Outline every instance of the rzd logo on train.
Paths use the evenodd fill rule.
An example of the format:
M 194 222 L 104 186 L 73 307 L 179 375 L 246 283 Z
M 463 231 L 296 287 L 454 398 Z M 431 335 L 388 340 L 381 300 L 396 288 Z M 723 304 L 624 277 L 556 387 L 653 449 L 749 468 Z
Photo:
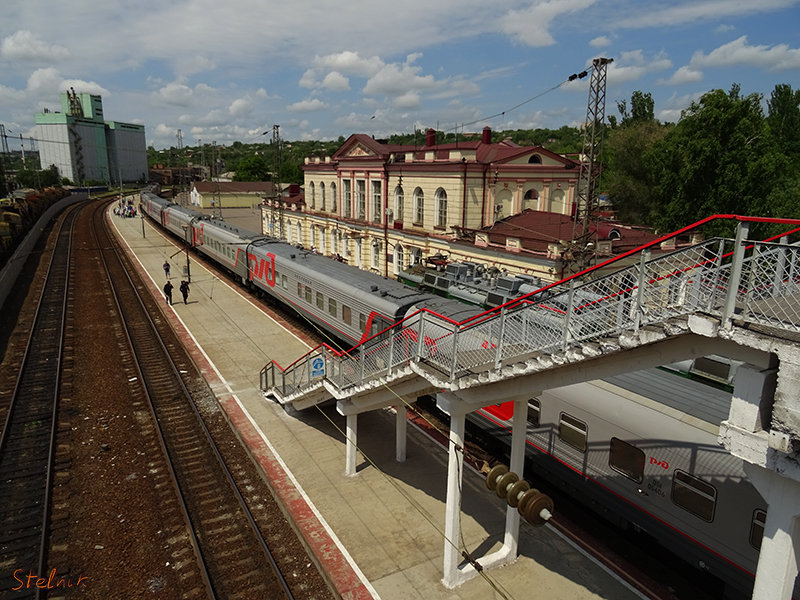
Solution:
M 248 263 L 251 280 L 259 279 L 263 281 L 271 287 L 275 287 L 275 255 L 269 252 L 266 259 L 262 258 L 260 259 L 252 253 L 248 253 Z

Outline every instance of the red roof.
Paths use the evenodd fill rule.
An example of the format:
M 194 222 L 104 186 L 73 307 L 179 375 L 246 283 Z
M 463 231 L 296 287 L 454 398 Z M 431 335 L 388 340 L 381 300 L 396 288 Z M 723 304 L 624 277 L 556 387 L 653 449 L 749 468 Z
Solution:
M 272 181 L 262 182 L 226 182 L 200 181 L 194 183 L 194 186 L 200 194 L 217 192 L 230 194 L 241 193 L 271 195 L 275 193 L 275 187 Z
M 546 252 L 549 244 L 557 244 L 561 242 L 568 242 L 574 238 L 580 238 L 584 232 L 582 223 L 575 224 L 573 219 L 569 215 L 525 209 L 522 213 L 505 218 L 481 230 L 488 233 L 490 244 L 506 248 L 506 237 L 518 238 L 523 249 L 535 252 Z M 658 238 L 650 229 L 624 224 L 614 221 L 603 221 L 590 224 L 588 241 L 597 240 L 611 240 L 614 255 L 636 247 Z

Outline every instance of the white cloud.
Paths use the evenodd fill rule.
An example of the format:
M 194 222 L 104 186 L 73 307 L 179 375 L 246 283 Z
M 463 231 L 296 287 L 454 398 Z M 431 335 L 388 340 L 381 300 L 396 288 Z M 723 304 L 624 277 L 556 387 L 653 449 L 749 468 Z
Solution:
M 154 93 L 154 97 L 162 103 L 170 105 L 187 107 L 192 104 L 193 98 L 193 92 L 192 88 L 183 83 L 175 82 L 171 82 L 158 90 Z
M 796 0 L 759 0 L 759 2 L 743 2 L 739 0 L 714 0 L 706 1 L 688 0 L 680 4 L 676 3 L 664 4 L 667 8 L 656 9 L 649 3 L 640 3 L 641 10 L 618 20 L 617 25 L 625 28 L 664 27 L 709 20 L 718 20 L 730 17 L 739 17 L 747 15 L 768 13 L 789 7 L 796 3 Z
M 0 45 L 0 57 L 12 60 L 49 63 L 63 60 L 69 57 L 70 53 L 66 47 L 46 43 L 27 30 L 20 30 L 5 38 Z
M 367 78 L 372 76 L 384 67 L 384 63 L 379 57 L 375 56 L 367 58 L 362 58 L 358 52 L 348 51 L 315 57 L 313 63 L 315 67 L 325 70 L 329 69 L 345 74 Z
M 364 94 L 379 95 L 391 95 L 403 94 L 410 90 L 428 90 L 434 88 L 435 80 L 432 75 L 420 75 L 421 67 L 413 66 L 410 61 L 402 64 L 396 63 L 386 65 L 373 75 L 366 83 L 363 90 Z
M 606 36 L 600 36 L 590 40 L 589 45 L 593 47 L 601 48 L 609 46 L 611 44 L 611 40 Z
M 742 36 L 737 39 L 721 46 L 706 55 L 701 51 L 696 51 L 689 64 L 696 68 L 711 68 L 745 66 L 756 67 L 772 71 L 779 71 L 800 69 L 800 49 L 793 49 L 785 44 L 770 46 L 762 45 L 752 46 L 747 43 L 747 36 Z
M 661 85 L 679 85 L 691 83 L 696 83 L 703 80 L 703 72 L 688 65 L 681 67 L 668 79 L 660 79 L 656 82 Z
M 311 112 L 325 109 L 328 105 L 317 98 L 306 100 L 293 103 L 285 107 L 291 112 Z
M 238 98 L 231 103 L 228 110 L 230 114 L 235 117 L 242 117 L 251 114 L 253 109 L 253 105 L 250 99 L 246 98 Z
M 608 80 L 613 84 L 618 84 L 624 82 L 638 80 L 646 74 L 673 68 L 672 62 L 663 51 L 651 56 L 647 56 L 644 51 L 640 50 L 621 52 L 619 58 L 609 65 L 608 70 Z
M 333 91 L 345 91 L 350 89 L 349 79 L 337 71 L 332 71 L 326 75 L 320 85 L 324 88 Z
M 583 10 L 594 4 L 595 0 L 547 0 L 532 2 L 531 6 L 520 10 L 511 10 L 498 20 L 500 32 L 525 45 L 536 47 L 549 46 L 555 44 L 555 40 L 550 31 L 551 24 L 567 14 Z

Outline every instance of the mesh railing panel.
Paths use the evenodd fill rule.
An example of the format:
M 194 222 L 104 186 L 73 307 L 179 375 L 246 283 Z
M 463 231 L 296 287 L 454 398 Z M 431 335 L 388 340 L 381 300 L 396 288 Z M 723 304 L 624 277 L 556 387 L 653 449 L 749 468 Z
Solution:
M 494 368 L 499 363 L 540 353 L 550 353 L 566 347 L 700 311 L 719 315 L 725 308 L 732 276 L 734 240 L 714 239 L 621 269 L 615 272 L 579 285 L 567 283 L 547 291 L 547 297 L 533 296 L 480 322 L 460 326 L 426 313 L 415 315 L 381 340 L 371 340 L 350 357 L 325 354 L 325 376 L 341 390 L 390 373 L 396 367 L 421 360 L 452 379 L 464 373 Z M 800 330 L 800 246 L 762 243 L 753 245 L 743 261 L 741 278 L 736 293 L 736 318 L 795 331 Z M 292 394 L 316 380 L 309 363 L 317 355 L 313 353 L 284 372 L 266 373 L 264 378 L 276 386 L 283 384 L 285 394 Z

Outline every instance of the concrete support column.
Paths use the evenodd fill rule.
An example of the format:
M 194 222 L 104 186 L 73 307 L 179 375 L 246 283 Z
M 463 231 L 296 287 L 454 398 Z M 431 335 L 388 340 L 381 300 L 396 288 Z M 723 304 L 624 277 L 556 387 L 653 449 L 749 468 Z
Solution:
M 357 441 L 357 414 L 348 414 L 346 417 L 346 465 L 345 474 L 348 476 L 356 476 Z
M 524 465 L 526 438 L 527 414 L 527 399 L 515 400 L 512 424 L 512 438 L 510 460 L 510 470 L 518 475 L 520 479 L 524 479 Z M 510 560 L 515 559 L 518 551 L 520 522 L 520 515 L 516 508 L 508 505 L 507 509 L 504 542 L 505 550 Z
M 785 477 L 770 469 L 744 462 L 744 469 L 752 483 L 769 504 L 756 575 L 753 600 L 791 600 L 793 589 L 798 572 L 800 557 L 798 550 L 800 546 L 800 482 Z
M 406 458 L 407 444 L 407 412 L 405 403 L 402 403 L 396 407 L 396 458 L 397 462 L 405 462 Z
M 465 413 L 461 411 L 455 411 L 452 403 L 449 407 L 450 421 L 450 427 L 448 457 L 448 473 L 446 499 L 445 532 L 443 575 L 443 584 L 451 590 L 462 582 L 458 568 L 461 558 L 459 550 L 459 531 L 462 488 L 461 483 L 463 468 L 463 453 L 465 429 Z

